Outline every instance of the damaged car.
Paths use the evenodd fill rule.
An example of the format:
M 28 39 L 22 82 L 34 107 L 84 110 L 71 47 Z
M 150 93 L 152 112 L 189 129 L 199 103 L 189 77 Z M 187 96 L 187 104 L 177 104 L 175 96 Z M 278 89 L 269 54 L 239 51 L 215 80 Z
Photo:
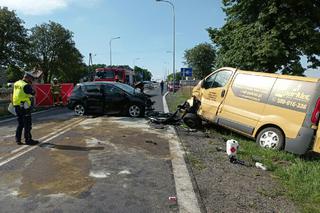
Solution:
M 86 82 L 84 83 L 80 83 L 76 85 L 72 93 L 68 99 L 68 108 L 74 111 L 76 115 L 95 114 L 103 114 L 112 115 L 119 114 L 126 115 L 132 117 L 140 117 L 144 116 L 146 110 L 151 110 L 153 103 L 147 95 L 132 87 L 126 84 L 121 83 L 117 82 Z

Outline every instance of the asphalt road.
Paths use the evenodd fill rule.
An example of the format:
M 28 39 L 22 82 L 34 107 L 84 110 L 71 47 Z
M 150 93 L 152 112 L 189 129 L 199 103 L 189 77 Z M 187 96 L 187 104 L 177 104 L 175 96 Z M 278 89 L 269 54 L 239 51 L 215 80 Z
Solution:
M 16 124 L 15 120 L 0 123 L 0 212 L 151 212 L 178 212 L 177 206 L 168 200 L 168 196 L 175 196 L 175 185 L 172 173 L 171 158 L 169 150 L 169 138 L 165 129 L 156 129 L 150 126 L 145 119 L 141 118 L 110 117 L 106 116 L 96 117 L 75 117 L 71 111 L 57 108 L 33 116 L 33 138 L 41 140 L 41 144 L 37 146 L 15 145 L 14 134 Z M 158 87 L 154 90 L 146 91 L 157 101 L 155 108 L 162 111 L 162 98 Z

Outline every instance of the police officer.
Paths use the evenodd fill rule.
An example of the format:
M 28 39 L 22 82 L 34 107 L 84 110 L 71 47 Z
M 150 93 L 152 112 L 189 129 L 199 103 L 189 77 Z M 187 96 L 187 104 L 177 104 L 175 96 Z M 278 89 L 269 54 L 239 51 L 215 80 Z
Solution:
M 18 81 L 14 83 L 13 96 L 13 106 L 15 107 L 15 111 L 17 115 L 18 125 L 16 130 L 16 134 L 15 138 L 18 145 L 22 145 L 21 141 L 22 131 L 24 128 L 24 133 L 25 143 L 28 145 L 35 145 L 39 143 L 39 142 L 32 139 L 31 130 L 32 128 L 31 109 L 33 105 L 32 101 L 35 94 L 35 92 L 32 87 L 32 82 L 35 78 L 35 76 L 30 72 L 25 72 L 23 79 Z

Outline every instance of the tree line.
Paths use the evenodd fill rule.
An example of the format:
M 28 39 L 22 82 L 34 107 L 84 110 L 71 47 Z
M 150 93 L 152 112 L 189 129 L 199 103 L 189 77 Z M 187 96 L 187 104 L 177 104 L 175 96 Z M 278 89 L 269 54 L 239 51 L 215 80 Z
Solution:
M 0 10 L 0 70 L 6 70 L 8 81 L 15 81 L 23 76 L 23 72 L 26 70 L 39 69 L 43 71 L 43 79 L 45 83 L 50 82 L 52 78 L 57 77 L 59 80 L 67 82 L 76 82 L 87 73 L 86 65 L 83 62 L 83 57 L 80 52 L 75 46 L 75 42 L 73 40 L 73 33 L 65 28 L 60 24 L 55 22 L 50 21 L 41 25 L 37 25 L 30 29 L 26 29 L 24 26 L 24 22 L 14 12 L 3 6 Z
M 226 66 L 242 69 L 272 73 L 279 72 L 283 74 L 296 75 L 303 76 L 306 69 L 309 68 L 317 69 L 320 65 L 320 1 L 316 0 L 284 0 L 280 1 L 276 0 L 223 0 L 223 10 L 226 15 L 226 22 L 220 29 L 216 28 L 212 28 L 206 29 L 212 42 L 213 43 L 203 43 L 185 51 L 185 64 L 193 68 L 195 78 L 201 79 L 210 73 L 214 69 Z M 307 66 L 302 65 L 302 58 L 307 59 Z

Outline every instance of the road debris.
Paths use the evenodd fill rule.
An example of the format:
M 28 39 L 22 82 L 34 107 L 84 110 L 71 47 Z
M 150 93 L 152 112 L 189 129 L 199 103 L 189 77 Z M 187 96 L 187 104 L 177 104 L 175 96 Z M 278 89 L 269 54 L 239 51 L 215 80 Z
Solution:
M 226 150 L 227 154 L 229 157 L 230 158 L 235 157 L 236 159 L 237 152 L 239 147 L 239 143 L 235 140 L 233 139 L 231 139 L 227 141 L 226 144 Z
M 157 143 L 151 140 L 146 140 L 145 143 L 154 144 L 152 145 L 157 145 Z
M 255 165 L 256 167 L 265 171 L 267 171 L 267 167 L 261 163 L 260 162 L 256 162 Z
M 176 202 L 177 200 L 176 196 L 170 196 L 168 199 L 169 201 Z

